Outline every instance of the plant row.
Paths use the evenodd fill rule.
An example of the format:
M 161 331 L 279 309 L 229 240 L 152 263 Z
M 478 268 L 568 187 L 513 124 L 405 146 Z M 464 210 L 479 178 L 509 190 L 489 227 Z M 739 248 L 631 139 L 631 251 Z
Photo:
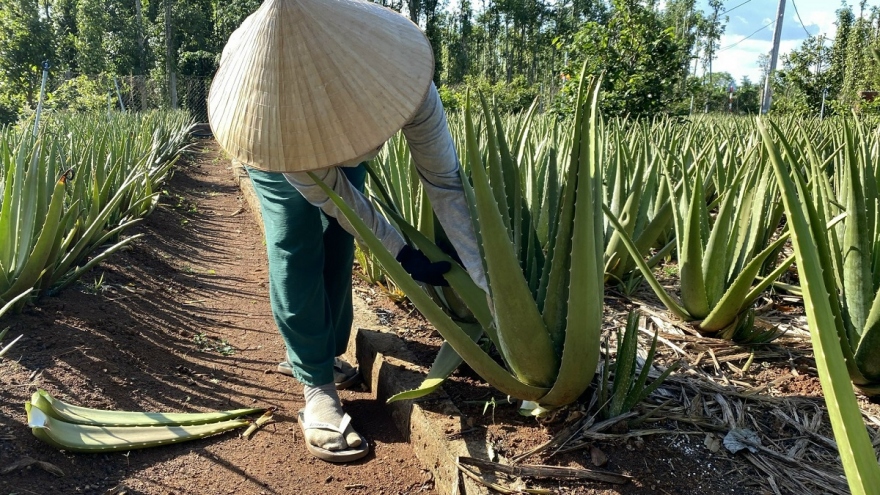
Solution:
M 154 210 L 158 203 L 161 184 L 170 176 L 172 166 L 187 146 L 191 121 L 183 113 L 150 113 L 139 115 L 117 114 L 113 115 L 53 114 L 36 137 L 28 127 L 8 127 L 0 130 L 0 307 L 32 289 L 39 293 L 56 291 L 70 284 L 91 268 L 139 236 L 123 237 L 124 232 Z

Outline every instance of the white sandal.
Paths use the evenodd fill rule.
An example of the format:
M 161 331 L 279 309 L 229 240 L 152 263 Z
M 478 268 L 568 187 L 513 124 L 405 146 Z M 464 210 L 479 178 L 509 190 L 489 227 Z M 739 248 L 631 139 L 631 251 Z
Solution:
M 306 439 L 305 443 L 310 453 L 322 460 L 337 463 L 349 462 L 363 458 L 369 453 L 369 446 L 366 440 L 359 434 L 361 441 L 361 445 L 356 448 L 351 448 L 344 450 L 332 451 L 313 445 Z M 338 432 L 343 435 L 351 420 L 349 415 L 345 414 L 339 426 L 335 426 L 324 422 L 306 422 L 304 419 L 304 411 L 300 410 L 298 414 L 298 422 L 300 425 L 305 439 L 306 431 L 312 429 L 320 429 Z

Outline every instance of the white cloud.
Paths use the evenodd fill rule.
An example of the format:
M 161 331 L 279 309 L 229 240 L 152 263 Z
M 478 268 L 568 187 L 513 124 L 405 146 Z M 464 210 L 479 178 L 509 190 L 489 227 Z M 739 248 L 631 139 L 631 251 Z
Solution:
M 758 65 L 758 58 L 763 54 L 769 54 L 771 47 L 771 43 L 766 41 L 749 39 L 741 42 L 734 47 L 719 53 L 713 63 L 713 72 L 729 72 L 738 82 L 745 75 L 753 82 L 760 82 L 761 69 Z M 780 61 L 782 55 L 790 52 L 801 45 L 802 40 L 783 40 L 780 44 Z M 726 35 L 721 38 L 721 46 L 726 46 L 741 40 Z M 777 68 L 781 66 L 779 62 Z

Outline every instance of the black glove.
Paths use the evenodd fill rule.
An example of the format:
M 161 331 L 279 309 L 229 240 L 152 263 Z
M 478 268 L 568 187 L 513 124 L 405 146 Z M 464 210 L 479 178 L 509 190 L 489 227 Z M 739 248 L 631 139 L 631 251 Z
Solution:
M 397 255 L 396 260 L 401 263 L 402 267 L 417 281 L 436 286 L 449 286 L 443 275 L 451 269 L 451 264 L 445 261 L 439 262 L 431 262 L 427 256 L 419 250 L 415 249 L 406 244 Z

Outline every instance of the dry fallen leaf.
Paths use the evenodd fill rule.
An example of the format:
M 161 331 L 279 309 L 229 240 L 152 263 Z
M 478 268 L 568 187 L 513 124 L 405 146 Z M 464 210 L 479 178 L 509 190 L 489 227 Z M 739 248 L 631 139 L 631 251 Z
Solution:
M 5 474 L 34 465 L 51 474 L 61 477 L 65 476 L 64 472 L 56 466 L 50 463 L 37 460 L 26 456 L 12 464 L 9 465 L 0 470 L 0 474 Z
M 590 451 L 591 460 L 594 466 L 599 467 L 603 467 L 608 463 L 608 459 L 607 455 L 598 448 L 594 446 L 591 446 Z
M 708 433 L 704 440 L 704 444 L 711 452 L 715 453 L 719 451 L 722 444 L 721 439 L 717 436 L 713 434 Z

